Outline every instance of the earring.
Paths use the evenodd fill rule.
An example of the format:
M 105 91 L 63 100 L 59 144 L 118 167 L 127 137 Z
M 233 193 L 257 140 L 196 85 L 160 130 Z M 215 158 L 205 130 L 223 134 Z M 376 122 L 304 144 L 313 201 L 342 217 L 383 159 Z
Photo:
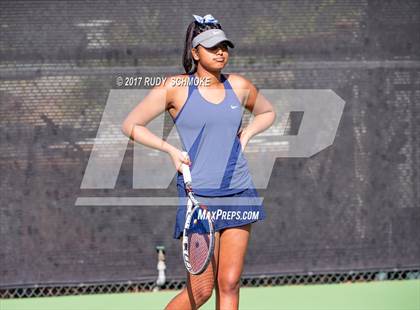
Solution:
M 196 48 L 195 50 L 195 54 L 198 54 L 198 50 Z M 198 61 L 200 59 L 195 59 L 193 56 L 194 60 Z

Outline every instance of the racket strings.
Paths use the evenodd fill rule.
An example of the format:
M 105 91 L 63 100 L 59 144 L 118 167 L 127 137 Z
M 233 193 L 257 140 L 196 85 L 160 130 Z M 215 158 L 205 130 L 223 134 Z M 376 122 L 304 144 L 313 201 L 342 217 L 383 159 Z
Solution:
M 209 254 L 210 246 L 210 237 L 206 234 L 202 234 L 194 232 L 188 235 L 189 243 L 189 257 L 192 270 L 196 272 L 200 270 L 206 262 Z
M 209 223 L 207 219 L 203 218 L 203 214 L 199 211 L 192 214 L 190 227 L 187 232 L 189 248 L 188 251 L 190 262 L 193 271 L 199 271 L 206 263 L 209 255 L 211 243 L 210 236 L 210 230 Z

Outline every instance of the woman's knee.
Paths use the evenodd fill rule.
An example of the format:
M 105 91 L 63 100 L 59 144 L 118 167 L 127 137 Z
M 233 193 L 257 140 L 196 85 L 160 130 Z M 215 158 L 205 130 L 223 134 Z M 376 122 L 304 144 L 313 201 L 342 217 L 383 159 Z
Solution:
M 198 307 L 202 305 L 208 300 L 211 298 L 213 290 L 213 284 L 210 285 L 208 285 L 200 287 L 195 288 L 194 291 L 193 296 L 194 294 L 194 300 Z
M 206 271 L 206 273 L 194 278 L 189 278 L 190 281 L 188 286 L 189 286 L 188 290 L 190 297 L 194 297 L 193 298 L 198 307 L 199 306 L 205 303 L 211 296 L 213 291 L 214 285 L 214 279 L 211 271 Z
M 236 294 L 239 292 L 240 284 L 240 277 L 238 277 L 234 275 L 230 275 L 220 276 L 219 274 L 218 283 L 218 291 L 224 294 Z

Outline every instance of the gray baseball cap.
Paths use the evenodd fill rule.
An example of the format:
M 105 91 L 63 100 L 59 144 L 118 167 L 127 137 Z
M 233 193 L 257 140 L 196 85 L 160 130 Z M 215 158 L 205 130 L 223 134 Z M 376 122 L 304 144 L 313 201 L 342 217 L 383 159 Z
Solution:
M 194 48 L 198 46 L 200 44 L 206 48 L 210 48 L 216 45 L 221 42 L 226 41 L 228 46 L 232 48 L 234 48 L 234 44 L 226 37 L 226 35 L 223 30 L 219 29 L 210 29 L 201 33 L 194 38 L 192 42 L 192 47 Z

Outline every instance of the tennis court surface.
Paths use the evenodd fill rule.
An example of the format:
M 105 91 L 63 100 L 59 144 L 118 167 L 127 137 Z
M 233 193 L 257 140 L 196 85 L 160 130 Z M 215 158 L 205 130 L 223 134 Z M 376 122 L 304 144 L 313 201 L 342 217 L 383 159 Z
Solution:
M 350 283 L 315 285 L 302 285 L 267 287 L 251 288 L 247 287 L 241 289 L 240 302 L 240 309 L 258 309 L 323 310 L 369 310 L 373 309 L 382 310 L 415 310 L 420 309 L 420 280 L 407 280 L 403 281 L 379 281 L 360 283 Z M 71 296 L 13 299 L 0 301 L 0 310 L 116 310 L 163 309 L 166 304 L 178 291 L 153 292 L 117 294 L 106 294 Z M 215 309 L 215 300 L 214 296 L 200 309 Z

